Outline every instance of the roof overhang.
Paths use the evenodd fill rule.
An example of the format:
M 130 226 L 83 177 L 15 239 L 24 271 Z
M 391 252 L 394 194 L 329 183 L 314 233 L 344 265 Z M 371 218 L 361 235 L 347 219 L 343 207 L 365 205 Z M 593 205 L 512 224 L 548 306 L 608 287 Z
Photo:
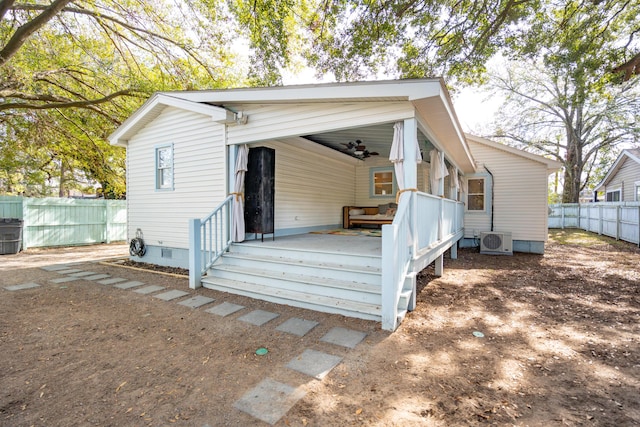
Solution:
M 126 146 L 129 139 L 145 126 L 153 120 L 167 107 L 173 107 L 209 116 L 213 121 L 221 123 L 227 123 L 234 122 L 236 118 L 234 113 L 223 108 L 179 98 L 165 93 L 156 93 L 150 98 L 108 137 L 109 142 L 114 145 Z
M 622 166 L 624 162 L 627 158 L 634 161 L 640 165 L 640 150 L 637 149 L 633 150 L 623 150 L 618 156 L 607 173 L 604 178 L 594 189 L 594 191 L 601 191 L 610 181 L 615 175 Z
M 345 83 L 331 83 L 255 88 L 240 88 L 217 90 L 165 92 L 165 94 L 194 102 L 218 105 L 223 105 L 231 103 L 257 104 L 340 102 L 385 101 L 411 101 L 423 98 L 439 96 L 443 86 L 442 79 L 409 79 L 407 80 L 369 81 Z
M 558 161 L 546 158 L 542 156 L 524 151 L 507 145 L 484 138 L 469 134 L 465 134 L 467 139 L 477 143 L 510 153 L 511 154 L 525 158 L 535 162 L 540 163 L 546 166 L 548 173 L 553 173 L 557 171 L 562 167 L 562 163 Z

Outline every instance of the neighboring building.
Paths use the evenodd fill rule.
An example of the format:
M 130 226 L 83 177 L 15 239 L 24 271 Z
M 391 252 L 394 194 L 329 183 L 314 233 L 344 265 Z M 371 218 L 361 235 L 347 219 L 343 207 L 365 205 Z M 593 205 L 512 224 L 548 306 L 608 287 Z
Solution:
M 449 249 L 454 258 L 459 241 L 473 245 L 476 232 L 505 231 L 513 233 L 515 250 L 542 253 L 547 234 L 547 175 L 560 167 L 553 161 L 463 133 L 442 79 L 409 80 L 185 92 L 156 93 L 110 136 L 111 143 L 127 147 L 127 193 L 129 237 L 142 236 L 147 250 L 141 261 L 190 268 L 190 287 L 201 286 L 311 309 L 382 321 L 383 328 L 393 330 L 415 303 L 416 273 L 435 261 L 437 274 L 441 274 L 443 253 Z M 344 224 L 344 215 L 372 214 L 382 226 L 382 238 L 330 233 Z M 243 195 L 251 209 L 244 210 L 241 184 L 246 180 L 252 190 L 258 184 L 268 212 L 262 212 L 252 193 Z M 254 228 L 254 215 L 267 224 L 264 234 Z M 258 152 L 275 161 L 271 164 L 254 163 Z M 243 243 L 244 219 L 250 220 L 252 232 Z M 393 163 L 389 160 L 391 153 L 404 158 Z M 251 165 L 245 173 L 247 150 Z
M 595 191 L 604 192 L 604 201 L 609 202 L 619 202 L 640 201 L 640 148 L 623 150 L 614 162 L 601 183 L 596 186 Z

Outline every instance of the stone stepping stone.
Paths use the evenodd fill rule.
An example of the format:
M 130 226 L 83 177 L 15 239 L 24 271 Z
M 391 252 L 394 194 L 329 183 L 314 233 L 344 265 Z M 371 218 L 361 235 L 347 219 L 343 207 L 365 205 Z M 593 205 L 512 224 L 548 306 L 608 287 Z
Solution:
M 255 310 L 251 312 L 238 318 L 238 320 L 258 326 L 260 326 L 278 317 L 279 314 L 266 311 L 262 310 Z
M 208 297 L 200 295 L 198 295 L 191 298 L 178 302 L 179 305 L 183 305 L 194 309 L 210 303 L 216 300 L 213 298 Z
M 91 276 L 86 276 L 82 277 L 82 279 L 92 281 L 109 278 L 111 276 L 108 274 L 97 274 L 93 273 L 95 274 Z
M 333 355 L 310 349 L 306 349 L 301 355 L 291 360 L 286 366 L 288 368 L 313 377 L 320 380 L 324 378 L 331 370 L 341 362 L 342 357 Z
M 65 269 L 63 270 L 57 270 L 56 273 L 63 274 L 70 274 L 74 273 L 83 272 L 83 270 L 77 269 Z
M 78 270 L 77 272 L 69 273 L 64 273 L 67 274 L 70 276 L 77 277 L 83 277 L 88 276 L 95 275 L 98 273 L 87 271 Z
M 106 279 L 98 281 L 97 283 L 105 285 L 111 285 L 122 282 L 126 281 L 128 279 L 120 278 L 108 278 L 110 279 Z
M 49 281 L 49 282 L 58 284 L 63 283 L 80 280 L 80 278 L 76 277 L 60 277 L 62 278 L 58 278 L 50 280 Z
M 205 310 L 205 312 L 213 314 L 220 316 L 225 317 L 232 314 L 245 308 L 245 306 L 235 304 L 227 302 L 223 302 L 223 303 L 210 308 Z
M 365 338 L 367 334 L 363 332 L 348 329 L 339 327 L 335 327 L 322 337 L 321 341 L 349 348 L 354 348 Z
M 159 291 L 165 289 L 164 287 L 157 285 L 151 285 L 141 288 L 132 290 L 135 292 L 141 294 L 148 294 Z
M 295 388 L 268 378 L 262 381 L 254 388 L 243 395 L 239 400 L 234 403 L 235 408 L 271 425 L 276 423 L 305 395 L 305 391 L 301 387 Z
M 42 270 L 49 271 L 56 271 L 68 269 L 71 268 L 67 265 L 49 265 L 51 266 L 47 266 L 41 267 Z
M 320 323 L 316 322 L 299 318 L 291 318 L 286 321 L 277 327 L 276 330 L 296 335 L 301 337 L 305 335 L 312 329 Z
M 115 287 L 121 289 L 128 289 L 144 285 L 144 283 L 139 281 L 127 281 L 129 282 L 121 283 L 120 283 L 114 286 Z
M 8 286 L 3 289 L 5 289 L 9 291 L 15 291 L 29 289 L 40 287 L 40 285 L 32 282 L 28 283 L 27 283 L 16 285 Z
M 189 294 L 189 293 L 184 291 L 178 290 L 171 290 L 160 294 L 154 295 L 154 297 L 165 301 L 168 301 L 182 297 Z

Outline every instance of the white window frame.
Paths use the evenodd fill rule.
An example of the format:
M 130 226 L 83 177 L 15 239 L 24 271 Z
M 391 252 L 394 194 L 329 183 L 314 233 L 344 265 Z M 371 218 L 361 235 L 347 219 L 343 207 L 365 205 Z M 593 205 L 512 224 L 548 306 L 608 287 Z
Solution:
M 622 189 L 620 188 L 616 188 L 618 189 L 611 190 L 607 190 L 605 196 L 605 201 L 608 202 L 617 202 L 622 201 Z M 618 193 L 618 200 L 609 200 L 609 194 L 613 194 L 614 193 Z
M 634 194 L 635 200 L 636 202 L 640 202 L 640 181 L 636 181 L 634 184 Z
M 175 177 L 174 172 L 174 149 L 173 144 L 164 144 L 155 146 L 155 187 L 157 191 L 172 191 L 174 188 L 174 181 Z M 165 165 L 161 165 L 160 158 L 160 153 L 165 150 L 169 151 L 170 155 L 169 162 Z M 163 182 L 163 178 L 165 171 L 169 171 L 170 177 L 170 182 L 167 183 Z
M 466 180 L 466 184 L 467 190 L 465 208 L 466 211 L 472 213 L 483 213 L 487 212 L 487 202 L 488 204 L 487 195 L 487 178 L 483 176 L 476 176 L 474 177 L 468 177 Z M 472 196 L 477 196 L 482 194 L 483 198 L 483 209 L 471 209 L 470 207 L 469 198 Z M 482 180 L 483 193 L 471 193 L 470 186 L 470 180 Z
M 375 167 L 370 169 L 370 198 L 392 198 L 396 195 L 397 188 L 395 176 L 395 171 L 393 167 Z M 383 194 L 376 194 L 376 184 L 375 179 L 376 173 L 391 173 L 391 193 Z

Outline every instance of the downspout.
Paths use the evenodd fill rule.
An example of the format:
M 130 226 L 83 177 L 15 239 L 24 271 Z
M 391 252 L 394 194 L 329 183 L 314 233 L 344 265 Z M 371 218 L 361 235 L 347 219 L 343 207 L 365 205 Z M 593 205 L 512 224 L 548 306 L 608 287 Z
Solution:
M 487 165 L 483 165 L 485 169 L 490 175 L 492 179 L 491 188 L 491 218 L 490 222 L 491 226 L 490 231 L 493 232 L 494 230 L 494 176 L 492 172 L 485 166 Z

